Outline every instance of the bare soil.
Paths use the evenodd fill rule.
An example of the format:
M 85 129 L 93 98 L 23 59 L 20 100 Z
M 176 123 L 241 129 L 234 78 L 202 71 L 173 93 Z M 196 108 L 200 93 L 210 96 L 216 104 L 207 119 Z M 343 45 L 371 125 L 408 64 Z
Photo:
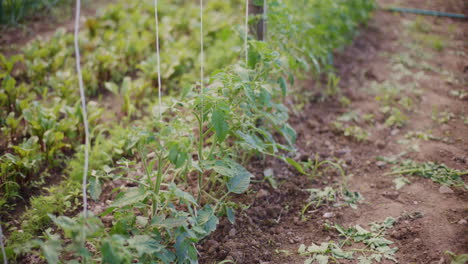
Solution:
M 462 120 L 468 116 L 468 97 L 450 95 L 450 91 L 457 90 L 467 92 L 468 68 L 467 21 L 445 18 L 423 17 L 377 10 L 368 25 L 363 28 L 352 44 L 336 55 L 335 64 L 342 92 L 353 102 L 349 107 L 343 107 L 335 97 L 321 102 L 312 100 L 290 120 L 298 133 L 298 157 L 303 160 L 314 159 L 317 155 L 321 160 L 339 158 L 345 161 L 344 167 L 348 176 L 348 185 L 351 190 L 360 192 L 366 200 L 355 210 L 348 207 L 322 207 L 308 212 L 306 221 L 301 220 L 300 213 L 309 195 L 306 189 L 340 184 L 340 177 L 331 172 L 325 177 L 311 179 L 283 163 L 276 160 L 255 161 L 249 166 L 259 180 L 263 178 L 263 169 L 272 168 L 279 183 L 278 189 L 274 189 L 267 183 L 254 184 L 252 193 L 235 198 L 248 208 L 239 212 L 234 226 L 223 218 L 218 229 L 199 248 L 202 263 L 217 263 L 223 260 L 230 260 L 234 263 L 303 263 L 305 258 L 298 255 L 297 250 L 300 244 L 310 245 L 337 239 L 336 233 L 326 229 L 324 223 L 329 222 L 347 226 L 359 225 L 366 227 L 370 222 L 382 221 L 387 217 L 399 218 L 394 227 L 388 232 L 387 239 L 392 240 L 398 248 L 397 257 L 400 263 L 450 263 L 449 258 L 444 252 L 449 250 L 459 254 L 468 252 L 468 192 L 461 188 L 453 188 L 453 194 L 439 191 L 441 185 L 433 182 L 429 179 L 410 177 L 411 183 L 396 191 L 393 181 L 395 176 L 383 175 L 390 170 L 391 165 L 379 163 L 375 157 L 382 156 L 389 157 L 407 151 L 406 157 L 422 162 L 432 161 L 462 170 L 468 170 L 468 125 Z M 368 89 L 373 83 L 381 84 L 386 82 L 401 85 L 413 84 L 422 91 L 419 95 L 407 95 L 413 100 L 414 110 L 404 112 L 410 118 L 403 128 L 391 128 L 385 126 L 379 103 Z M 351 111 L 375 115 L 375 122 L 361 126 L 372 135 L 367 141 L 359 142 L 336 131 L 331 124 L 338 116 Z M 431 26 L 427 34 L 434 34 L 441 37 L 445 46 L 440 52 L 420 43 L 407 24 L 421 19 Z M 399 79 L 393 59 L 395 55 L 409 53 L 409 45 L 432 56 L 416 58 L 416 66 L 409 67 L 409 76 Z M 404 1 L 407 7 L 459 12 L 463 6 L 463 1 Z M 397 143 L 410 131 L 431 131 L 432 135 L 445 140 L 415 140 L 405 144 Z M 435 109 L 439 112 L 452 113 L 454 117 L 442 124 L 433 119 Z M 302 84 L 307 91 L 315 91 L 319 89 L 314 81 Z M 408 151 L 408 143 L 419 145 L 419 151 Z M 417 68 L 424 63 L 433 66 L 432 70 Z M 325 218 L 324 213 L 332 213 L 332 218 Z M 350 261 L 340 261 L 340 263 L 358 263 Z M 423 74 L 423 78 L 416 78 L 418 73 Z M 447 72 L 454 78 L 447 78 Z

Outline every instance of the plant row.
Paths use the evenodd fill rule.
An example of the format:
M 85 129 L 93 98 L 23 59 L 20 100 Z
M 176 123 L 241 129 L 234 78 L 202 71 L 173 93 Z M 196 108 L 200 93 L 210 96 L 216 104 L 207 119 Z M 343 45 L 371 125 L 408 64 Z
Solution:
M 14 228 L 6 247 L 10 258 L 17 258 L 24 254 L 38 254 L 51 263 L 68 262 L 129 263 L 136 259 L 142 263 L 197 263 L 196 244 L 215 230 L 220 216 L 226 216 L 234 223 L 237 205 L 229 200 L 230 196 L 246 192 L 253 176 L 243 165 L 253 157 L 274 156 L 303 171 L 300 164 L 290 158 L 294 152 L 296 133 L 288 124 L 288 109 L 283 103 L 297 75 L 305 71 L 318 74 L 331 72 L 332 52 L 350 41 L 359 24 L 366 21 L 373 6 L 371 0 L 340 1 L 307 1 L 300 7 L 288 2 L 269 0 L 269 42 L 249 40 L 248 61 L 235 61 L 240 52 L 241 38 L 230 25 L 241 20 L 235 14 L 240 5 L 237 1 L 209 4 L 205 24 L 214 28 L 206 33 L 207 64 L 212 75 L 201 83 L 195 84 L 198 54 L 196 33 L 199 29 L 196 4 L 186 3 L 180 8 L 182 1 L 164 5 L 161 12 L 162 36 L 164 91 L 167 95 L 161 108 L 156 102 L 154 45 L 150 4 L 119 4 L 109 9 L 99 18 L 86 20 L 87 30 L 82 34 L 83 66 L 88 95 L 110 105 L 94 123 L 91 160 L 92 176 L 89 182 L 90 195 L 103 210 L 91 208 L 94 213 L 86 216 L 77 213 L 79 202 L 64 198 L 54 200 L 60 192 L 56 190 L 47 196 L 59 204 L 60 211 L 36 212 L 37 208 L 25 212 L 28 218 L 40 217 L 34 222 L 26 220 L 29 230 Z M 72 68 L 71 34 L 61 32 L 49 41 L 38 41 L 25 51 L 26 71 L 17 75 L 17 79 L 26 80 L 24 86 L 31 84 L 39 91 L 33 101 L 47 102 L 54 98 L 77 105 L 76 82 Z M 82 155 L 79 140 L 72 149 L 78 153 L 66 164 L 77 174 L 62 182 L 70 185 L 71 197 L 78 199 Z M 47 227 L 52 219 L 54 225 L 43 233 L 36 226 Z M 120 184 L 111 193 L 102 191 L 113 184 Z M 30 140 L 32 134 L 23 134 L 22 141 Z M 232 19 L 225 18 L 228 11 L 233 11 Z M 109 47 L 95 44 L 105 40 Z M 137 8 L 144 8 L 149 12 L 143 13 Z M 77 138 L 82 137 L 82 132 L 77 132 Z M 5 79 L 13 78 L 9 72 Z M 104 119 L 105 113 L 112 113 Z

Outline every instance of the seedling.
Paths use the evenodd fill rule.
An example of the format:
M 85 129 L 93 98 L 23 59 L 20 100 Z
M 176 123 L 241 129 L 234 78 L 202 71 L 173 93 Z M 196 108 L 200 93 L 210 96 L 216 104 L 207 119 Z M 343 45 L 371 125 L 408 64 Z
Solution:
M 373 261 L 380 262 L 385 259 L 398 262 L 394 255 L 399 248 L 389 246 L 394 243 L 384 238 L 387 230 L 393 227 L 396 220 L 390 217 L 381 223 L 371 223 L 371 232 L 358 225 L 346 229 L 336 223 L 332 228 L 345 240 L 334 242 L 335 241 L 322 242 L 320 246 L 313 243 L 308 247 L 303 244 L 301 244 L 298 250 L 299 254 L 308 258 L 303 263 L 308 264 L 315 262 L 328 264 L 330 260 L 339 263 L 338 259 L 357 259 L 362 264 L 373 263 Z M 356 248 L 352 247 L 360 244 L 364 244 L 364 248 Z M 354 256 L 357 254 L 361 255 L 358 257 Z
M 462 171 L 454 169 L 449 168 L 443 164 L 439 164 L 432 162 L 419 163 L 409 159 L 403 161 L 399 164 L 393 167 L 392 172 L 387 173 L 384 175 L 411 175 L 418 176 L 430 179 L 433 181 L 443 185 L 468 188 L 468 185 L 465 184 L 461 176 L 468 174 L 468 171 Z

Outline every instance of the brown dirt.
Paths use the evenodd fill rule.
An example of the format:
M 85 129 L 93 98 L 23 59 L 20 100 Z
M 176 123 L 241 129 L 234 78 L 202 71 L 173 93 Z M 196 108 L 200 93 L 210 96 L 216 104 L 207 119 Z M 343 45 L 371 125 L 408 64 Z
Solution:
M 455 189 L 454 194 L 443 194 L 439 192 L 440 185 L 428 179 L 411 177 L 412 183 L 397 191 L 392 181 L 395 177 L 382 175 L 390 170 L 391 165 L 377 163 L 376 156 L 392 156 L 408 150 L 408 145 L 418 143 L 420 152 L 410 152 L 405 157 L 421 162 L 432 161 L 462 170 L 468 170 L 468 127 L 461 118 L 468 116 L 468 97 L 460 98 L 450 95 L 449 91 L 458 90 L 468 92 L 467 85 L 468 57 L 466 21 L 427 17 L 421 18 L 431 26 L 429 34 L 436 34 L 444 40 L 445 48 L 439 52 L 418 42 L 405 23 L 419 19 L 415 15 L 390 13 L 379 10 L 350 47 L 336 55 L 335 64 L 343 94 L 353 101 L 350 107 L 342 107 L 335 98 L 322 102 L 310 102 L 290 120 L 298 133 L 298 157 L 303 160 L 312 159 L 317 155 L 322 159 L 342 158 L 347 173 L 349 188 L 362 194 L 366 200 L 356 210 L 342 207 L 321 207 L 307 213 L 308 221 L 301 221 L 300 212 L 308 196 L 306 189 L 339 184 L 340 178 L 331 172 L 325 177 L 310 179 L 284 164 L 275 160 L 257 161 L 249 165 L 259 180 L 263 178 L 263 169 L 272 168 L 279 183 L 279 189 L 274 189 L 267 183 L 254 184 L 251 194 L 234 198 L 249 208 L 239 212 L 235 224 L 231 225 L 226 219 L 221 220 L 219 227 L 199 248 L 202 263 L 217 263 L 223 260 L 230 260 L 236 263 L 303 263 L 304 259 L 296 253 L 300 244 L 308 245 L 337 239 L 336 233 L 326 230 L 323 225 L 328 221 L 347 226 L 358 224 L 366 228 L 369 222 L 382 221 L 387 217 L 401 217 L 389 232 L 387 238 L 395 242 L 394 246 L 398 247 L 397 258 L 400 263 L 449 263 L 449 257 L 443 253 L 448 249 L 459 254 L 468 252 L 468 192 L 463 189 Z M 419 95 L 401 92 L 413 100 L 414 109 L 404 112 L 410 119 L 403 128 L 389 128 L 383 125 L 385 118 L 379 111 L 380 105 L 368 91 L 372 82 L 382 83 L 386 81 L 399 85 L 414 84 L 423 92 Z M 359 143 L 336 132 L 331 124 L 338 116 L 352 110 L 365 114 L 375 114 L 375 123 L 360 123 L 361 127 L 372 134 L 369 140 Z M 399 81 L 397 77 L 400 73 L 392 67 L 394 55 L 409 53 L 415 50 L 434 55 L 431 59 L 415 56 L 416 66 L 407 67 L 410 73 Z M 428 1 L 409 1 L 406 6 L 456 12 L 463 1 Z M 410 131 L 423 131 L 446 140 L 414 140 L 406 144 L 396 143 Z M 443 125 L 432 119 L 434 109 L 453 113 L 455 117 Z M 422 70 L 417 67 L 423 63 L 431 64 L 436 70 Z M 311 81 L 304 84 L 308 91 L 318 88 Z M 334 216 L 327 219 L 322 216 L 326 212 L 332 212 Z M 448 78 L 444 72 L 450 73 L 457 81 Z M 423 72 L 425 76 L 416 79 L 416 74 Z M 408 44 L 416 48 L 410 52 Z

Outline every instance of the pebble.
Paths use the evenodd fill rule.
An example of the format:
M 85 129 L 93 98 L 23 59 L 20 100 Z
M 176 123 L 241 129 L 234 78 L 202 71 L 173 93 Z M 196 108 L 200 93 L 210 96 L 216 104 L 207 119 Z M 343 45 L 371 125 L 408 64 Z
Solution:
M 349 148 L 345 148 L 340 150 L 339 149 L 336 153 L 336 156 L 341 157 L 349 153 L 351 153 L 351 150 Z
M 377 161 L 376 164 L 379 168 L 382 168 L 386 166 L 386 162 L 381 161 Z
M 421 239 L 417 238 L 412 242 L 417 243 L 421 242 Z
M 382 195 L 387 198 L 394 200 L 396 200 L 398 198 L 399 194 L 399 192 L 395 191 L 385 191 Z
M 463 219 L 462 218 L 459 222 L 458 220 L 458 224 L 463 225 L 463 224 L 467 224 L 467 220 Z
M 234 228 L 230 229 L 229 234 L 232 238 L 233 237 L 236 235 L 236 230 L 237 229 Z
M 330 218 L 334 216 L 335 215 L 331 212 L 327 212 L 323 214 L 323 217 L 326 218 Z
M 439 193 L 444 194 L 450 194 L 454 193 L 454 191 L 448 187 L 444 185 L 442 185 L 439 189 Z
M 381 149 L 385 148 L 386 144 L 383 140 L 377 140 L 375 143 L 378 148 Z
M 258 191 L 256 195 L 257 198 L 263 198 L 268 196 L 269 194 L 269 192 L 264 189 L 262 189 Z
M 399 129 L 393 129 L 390 134 L 393 136 L 397 135 L 400 131 Z

